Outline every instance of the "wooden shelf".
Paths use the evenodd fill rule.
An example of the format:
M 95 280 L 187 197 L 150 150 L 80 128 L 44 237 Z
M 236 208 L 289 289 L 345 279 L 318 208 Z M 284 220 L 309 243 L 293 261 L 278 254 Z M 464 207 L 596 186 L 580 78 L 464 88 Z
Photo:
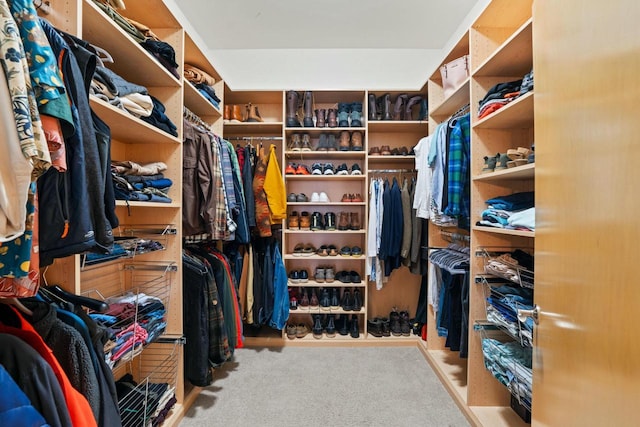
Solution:
M 498 181 L 521 180 L 527 180 L 535 178 L 535 163 L 520 166 L 478 175 L 473 177 L 473 181 L 478 181 L 482 182 L 487 181 Z
M 309 230 L 293 230 L 287 229 L 283 231 L 288 234 L 310 234 L 308 233 L 316 234 L 365 234 L 366 230 L 363 229 L 359 230 L 315 230 L 317 231 Z
M 335 257 L 325 256 L 314 255 L 308 256 L 295 256 L 291 254 L 285 254 L 283 258 L 286 260 L 318 260 L 325 261 L 329 260 L 334 261 L 363 261 L 367 258 L 363 255 L 359 257 L 345 256 L 333 256 Z
M 469 103 L 469 98 L 470 78 L 467 78 L 463 84 L 453 93 L 440 104 L 433 109 L 430 114 L 432 117 L 445 118 L 450 116 L 463 106 Z
M 148 208 L 146 207 L 157 208 L 180 208 L 180 203 L 173 202 L 169 203 L 148 202 L 134 201 L 129 201 L 129 202 L 122 200 L 116 200 L 116 207 L 143 207 Z
M 231 122 L 223 124 L 223 133 L 225 137 L 230 136 L 280 136 L 282 133 L 282 122 L 244 122 L 238 123 Z
M 286 174 L 284 178 L 288 181 L 305 181 L 309 180 L 314 181 L 322 181 L 326 180 L 335 181 L 357 181 L 366 180 L 366 174 L 360 175 L 302 175 Z
M 104 121 L 108 124 L 111 130 L 111 135 L 113 139 L 124 143 L 143 144 L 181 144 L 181 140 L 149 124 L 121 109 L 93 96 L 90 96 L 90 101 L 93 111 Z
M 327 203 L 313 202 L 287 202 L 287 206 L 303 206 L 301 207 L 309 206 L 363 206 L 367 204 L 364 202 L 331 202 Z
M 310 314 L 347 314 L 364 315 L 366 312 L 366 307 L 362 307 L 362 309 L 358 311 L 346 311 L 341 308 L 337 309 L 332 309 L 324 310 L 320 307 L 303 309 L 304 308 L 299 307 L 295 310 L 290 310 L 289 314 L 309 315 Z M 321 283 L 321 287 L 333 287 L 333 284 L 323 285 Z M 352 284 L 349 286 L 353 287 L 354 285 Z
M 363 281 L 355 283 L 344 283 L 337 280 L 331 283 L 323 282 L 316 282 L 315 280 L 310 279 L 306 282 L 294 283 L 288 280 L 288 286 L 293 288 L 298 287 L 325 287 L 329 288 L 348 287 L 365 287 L 367 283 Z
M 428 120 L 422 121 L 394 121 L 370 120 L 368 123 L 368 128 L 369 132 L 377 132 L 386 133 L 409 132 L 414 133 L 423 131 L 428 132 Z
M 486 226 L 473 226 L 472 230 L 485 232 L 490 233 L 498 234 L 515 236 L 524 237 L 528 237 L 535 238 L 535 231 L 512 230 L 508 229 L 504 229 Z
M 124 78 L 134 83 L 149 87 L 181 87 L 181 82 L 161 65 L 156 59 L 137 43 L 122 29 L 90 0 L 85 0 L 83 4 L 82 25 L 82 38 L 108 51 L 114 59 L 114 64 L 107 64 L 109 68 Z
M 185 80 L 184 83 L 184 103 L 187 108 L 200 117 L 219 117 L 222 115 L 221 111 L 212 104 L 189 82 Z
M 534 93 L 530 92 L 510 103 L 486 117 L 471 126 L 475 129 L 505 129 L 532 128 L 534 123 Z
M 343 131 L 347 131 L 351 132 L 355 131 L 359 131 L 364 133 L 367 129 L 364 127 L 337 127 L 331 128 L 327 127 L 323 128 L 311 127 L 286 127 L 284 131 L 288 134 L 292 134 L 297 133 L 302 134 L 307 133 L 313 135 L 318 135 L 322 133 L 339 133 Z
M 500 46 L 494 54 L 481 63 L 473 73 L 473 77 L 496 76 L 523 76 L 531 71 L 533 63 L 532 32 L 532 19 L 529 19 L 525 24 Z
M 292 159 L 316 158 L 339 159 L 363 159 L 367 153 L 364 151 L 296 151 L 285 151 L 285 157 Z

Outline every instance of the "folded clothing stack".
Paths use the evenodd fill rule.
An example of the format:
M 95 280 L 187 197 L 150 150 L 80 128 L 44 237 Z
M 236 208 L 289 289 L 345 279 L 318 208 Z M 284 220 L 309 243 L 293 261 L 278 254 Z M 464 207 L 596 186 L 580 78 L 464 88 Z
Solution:
M 500 228 L 531 231 L 535 230 L 535 210 L 534 206 L 535 198 L 534 192 L 522 192 L 500 197 L 493 198 L 486 201 L 488 208 L 482 212 L 482 219 L 476 224 Z
M 163 203 L 171 203 L 172 199 L 168 196 L 168 192 L 172 185 L 172 181 L 161 173 L 167 169 L 166 163 L 160 162 L 156 162 L 145 164 L 141 164 L 131 161 L 112 161 L 111 165 L 112 177 L 116 199 L 120 200 L 137 201 L 147 201 Z
M 183 73 L 185 79 L 192 83 L 201 94 L 213 105 L 218 108 L 221 101 L 217 96 L 213 87 L 215 83 L 215 79 L 207 73 L 199 68 L 189 64 L 185 64 Z

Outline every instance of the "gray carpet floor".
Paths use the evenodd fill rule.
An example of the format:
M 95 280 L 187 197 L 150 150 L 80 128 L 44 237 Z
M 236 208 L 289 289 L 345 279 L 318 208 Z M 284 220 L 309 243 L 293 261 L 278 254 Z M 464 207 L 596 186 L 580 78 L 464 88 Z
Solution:
M 295 347 L 238 349 L 233 359 L 216 372 L 213 384 L 203 390 L 180 424 L 181 427 L 207 426 L 244 427 L 254 426 L 305 427 L 397 426 L 402 427 L 460 427 L 469 425 L 418 349 L 413 347 L 306 348 Z

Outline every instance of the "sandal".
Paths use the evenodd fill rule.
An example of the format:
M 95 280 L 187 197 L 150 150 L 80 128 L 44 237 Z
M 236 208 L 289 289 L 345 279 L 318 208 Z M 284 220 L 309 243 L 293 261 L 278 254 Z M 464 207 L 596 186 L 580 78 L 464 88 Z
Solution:
M 328 247 L 325 245 L 321 245 L 317 251 L 316 254 L 320 256 L 328 256 Z
M 337 247 L 334 245 L 328 245 L 327 250 L 328 248 L 328 256 L 338 256 L 338 254 Z

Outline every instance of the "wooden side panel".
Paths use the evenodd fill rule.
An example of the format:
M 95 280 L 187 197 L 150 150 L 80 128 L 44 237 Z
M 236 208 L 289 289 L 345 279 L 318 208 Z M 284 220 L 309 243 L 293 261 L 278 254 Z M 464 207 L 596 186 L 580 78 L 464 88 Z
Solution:
M 540 324 L 536 331 L 536 349 L 534 356 L 533 425 L 637 426 L 637 406 L 640 395 L 640 345 L 635 325 L 640 295 L 635 268 L 640 230 L 640 200 L 637 196 L 637 186 L 640 181 L 638 101 L 640 97 L 640 27 L 638 23 L 640 4 L 630 0 L 615 3 L 539 0 L 534 3 L 534 53 L 536 136 L 536 192 L 537 217 L 536 244 L 536 301 L 541 309 Z

